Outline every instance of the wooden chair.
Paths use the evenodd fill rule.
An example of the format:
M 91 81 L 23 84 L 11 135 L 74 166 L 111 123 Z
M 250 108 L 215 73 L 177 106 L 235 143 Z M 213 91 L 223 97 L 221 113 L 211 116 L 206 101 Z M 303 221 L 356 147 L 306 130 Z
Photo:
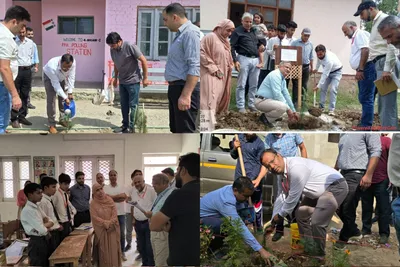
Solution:
M 22 237 L 22 233 L 20 227 L 20 221 L 18 220 L 12 220 L 14 221 L 9 221 L 5 223 L 1 223 L 2 226 L 3 242 L 4 247 L 8 247 L 15 239 L 21 239 Z M 15 234 L 15 238 L 14 236 Z

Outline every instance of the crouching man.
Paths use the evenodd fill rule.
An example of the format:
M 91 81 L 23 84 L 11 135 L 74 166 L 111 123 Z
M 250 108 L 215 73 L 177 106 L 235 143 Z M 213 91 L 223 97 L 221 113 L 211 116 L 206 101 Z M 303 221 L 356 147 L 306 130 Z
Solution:
M 298 157 L 283 157 L 273 149 L 266 149 L 261 157 L 262 164 L 271 172 L 276 174 L 280 174 L 280 182 L 283 188 L 277 198 L 283 199 L 282 204 L 274 207 L 272 226 L 276 225 L 294 210 L 302 194 L 303 198 L 298 208 L 295 212 L 295 216 L 299 227 L 300 236 L 305 240 L 304 253 L 310 256 L 315 256 L 323 260 L 325 256 L 326 234 L 327 228 L 335 212 L 347 195 L 348 191 L 348 186 L 346 181 L 340 173 L 334 169 L 319 162 L 310 159 Z
M 232 221 L 239 219 L 241 220 L 242 233 L 244 241 L 255 251 L 259 252 L 262 258 L 268 260 L 272 255 L 263 248 L 245 225 L 238 213 L 237 208 L 237 203 L 243 203 L 247 201 L 249 197 L 251 197 L 254 191 L 254 186 L 252 180 L 246 177 L 242 176 L 234 181 L 233 185 L 228 185 L 214 191 L 210 192 L 200 199 L 200 218 L 203 224 L 211 227 L 213 232 L 218 236 L 211 242 L 210 246 L 213 251 L 215 251 L 222 247 L 223 243 L 223 237 L 220 237 L 221 233 L 220 228 L 224 217 L 230 217 Z

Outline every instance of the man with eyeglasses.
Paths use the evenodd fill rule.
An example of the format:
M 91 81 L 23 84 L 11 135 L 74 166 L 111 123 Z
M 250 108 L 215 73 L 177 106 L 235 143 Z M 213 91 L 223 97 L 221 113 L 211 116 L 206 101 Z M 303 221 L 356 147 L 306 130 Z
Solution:
M 71 100 L 73 99 L 73 90 L 75 86 L 76 61 L 71 54 L 64 54 L 63 56 L 51 58 L 43 68 L 44 76 L 44 83 L 47 99 L 47 113 L 49 125 L 49 132 L 53 134 L 57 134 L 56 125 L 56 98 L 58 98 L 58 105 L 60 116 L 59 124 L 67 128 L 67 121 L 64 120 L 64 112 L 63 101 L 69 105 Z
M 247 177 L 241 176 L 234 180 L 233 185 L 227 185 L 214 191 L 210 192 L 201 198 L 200 203 L 200 217 L 202 224 L 211 227 L 212 231 L 216 235 L 215 239 L 211 241 L 210 248 L 212 251 L 216 251 L 223 246 L 223 237 L 220 232 L 223 217 L 230 217 L 232 221 L 239 220 L 241 221 L 242 236 L 246 244 L 250 246 L 255 251 L 259 252 L 262 258 L 267 259 L 273 256 L 263 248 L 245 225 L 238 213 L 238 208 L 240 209 L 243 205 L 253 194 L 255 189 L 252 180 Z
M 299 227 L 300 235 L 304 241 L 304 253 L 311 256 L 314 256 L 323 261 L 325 256 L 326 234 L 327 228 L 336 210 L 347 196 L 348 188 L 346 181 L 338 171 L 328 166 L 314 160 L 300 157 L 284 157 L 278 153 L 273 149 L 266 149 L 261 156 L 261 161 L 264 167 L 273 173 L 281 175 L 282 191 L 277 199 L 280 199 L 281 205 L 274 205 L 272 223 L 272 227 L 268 230 L 273 230 L 274 226 L 282 221 L 288 215 L 292 214 L 301 196 L 303 197 L 298 209 L 294 212 Z

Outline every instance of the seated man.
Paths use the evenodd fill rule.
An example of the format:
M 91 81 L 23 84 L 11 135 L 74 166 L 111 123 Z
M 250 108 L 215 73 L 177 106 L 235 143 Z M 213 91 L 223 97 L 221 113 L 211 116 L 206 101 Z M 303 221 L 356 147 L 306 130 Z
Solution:
M 288 62 L 282 62 L 279 64 L 279 68 L 269 73 L 262 83 L 257 92 L 256 96 L 255 105 L 257 109 L 263 112 L 260 117 L 260 121 L 269 127 L 275 127 L 272 123 L 276 121 L 281 119 L 282 115 L 286 112 L 289 116 L 289 120 L 298 120 L 298 114 L 297 114 L 287 88 L 286 83 L 285 77 L 289 72 L 292 65 Z
M 262 164 L 271 172 L 275 174 L 281 174 L 282 192 L 278 197 L 274 207 L 272 223 L 272 228 L 277 224 L 283 221 L 283 218 L 292 213 L 302 195 L 303 197 L 298 209 L 294 212 L 298 224 L 300 235 L 305 242 L 304 249 L 305 254 L 319 257 L 323 260 L 325 256 L 326 236 L 327 228 L 335 212 L 346 197 L 348 192 L 348 186 L 346 181 L 340 173 L 331 167 L 310 159 L 299 157 L 283 157 L 273 149 L 266 149 L 261 157 Z
M 240 219 L 237 209 L 237 204 L 246 202 L 252 195 L 254 190 L 254 186 L 250 178 L 242 176 L 234 181 L 233 185 L 228 185 L 207 194 L 200 200 L 200 217 L 204 225 L 209 225 L 212 229 L 214 234 L 220 235 L 220 228 L 223 217 L 229 217 L 233 220 Z M 243 237 L 246 243 L 253 248 L 254 251 L 258 251 L 263 258 L 267 259 L 272 255 L 265 250 L 254 237 L 244 223 L 242 220 Z M 210 245 L 212 249 L 216 250 L 224 245 L 221 238 L 215 238 Z

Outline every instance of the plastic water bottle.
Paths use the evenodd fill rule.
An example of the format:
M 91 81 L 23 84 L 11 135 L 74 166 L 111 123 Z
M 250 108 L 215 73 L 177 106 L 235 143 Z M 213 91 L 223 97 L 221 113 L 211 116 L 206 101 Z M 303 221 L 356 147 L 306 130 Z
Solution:
M 68 117 L 72 118 L 74 117 L 76 112 L 76 108 L 74 100 L 70 100 L 70 104 L 68 105 L 65 101 L 64 104 L 64 110 L 65 110 L 69 109 L 70 111 L 70 116 Z

